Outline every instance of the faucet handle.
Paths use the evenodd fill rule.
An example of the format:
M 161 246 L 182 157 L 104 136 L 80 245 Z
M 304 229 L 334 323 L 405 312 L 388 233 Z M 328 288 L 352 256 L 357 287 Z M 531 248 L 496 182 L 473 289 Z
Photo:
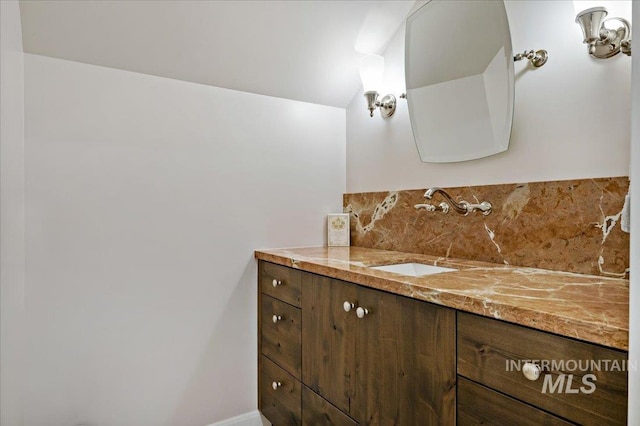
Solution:
M 426 204 L 416 204 L 413 208 L 419 209 L 423 208 L 428 211 L 440 211 L 445 214 L 447 214 L 450 208 L 448 204 L 444 202 L 442 202 L 438 205 Z
M 484 216 L 490 215 L 492 209 L 492 205 L 489 201 L 484 201 L 478 204 L 473 204 L 463 201 L 459 203 L 467 210 L 465 215 L 469 213 L 473 212 L 477 210 L 481 211 Z
M 436 206 L 435 206 L 431 204 L 417 204 L 413 206 L 415 209 L 419 209 L 423 208 L 428 211 L 436 211 Z

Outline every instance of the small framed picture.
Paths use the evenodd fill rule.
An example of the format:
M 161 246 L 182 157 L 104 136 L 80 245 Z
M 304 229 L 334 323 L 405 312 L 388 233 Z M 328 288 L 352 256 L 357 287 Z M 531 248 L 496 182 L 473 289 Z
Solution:
M 327 218 L 328 238 L 328 246 L 350 246 L 350 221 L 349 214 L 345 213 L 339 213 L 337 214 L 328 214 Z

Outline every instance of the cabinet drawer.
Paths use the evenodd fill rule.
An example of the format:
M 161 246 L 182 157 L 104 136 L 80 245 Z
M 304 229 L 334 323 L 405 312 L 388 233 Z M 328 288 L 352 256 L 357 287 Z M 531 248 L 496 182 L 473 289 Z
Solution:
M 301 385 L 299 381 L 264 356 L 261 357 L 260 380 L 260 409 L 263 415 L 274 425 L 301 425 L 301 411 Z
M 457 426 L 482 425 L 499 425 L 537 426 L 541 425 L 554 426 L 567 426 L 572 424 L 543 411 L 463 378 L 458 376 L 458 385 Z
M 300 379 L 301 375 L 301 313 L 299 309 L 264 294 L 261 297 L 261 343 L 262 353 L 268 357 L 297 378 Z
M 337 408 L 321 397 L 305 386 L 304 385 L 302 390 L 303 418 L 303 425 L 308 426 L 357 426 L 357 423 Z
M 260 291 L 271 296 L 295 306 L 300 307 L 302 272 L 294 269 L 262 261 L 260 263 Z
M 626 424 L 627 402 L 627 371 L 619 371 L 620 366 L 626 368 L 627 357 L 626 353 L 487 318 L 458 312 L 457 365 L 458 374 L 571 421 L 586 425 Z M 521 370 L 527 360 L 543 367 L 537 380 L 528 380 Z

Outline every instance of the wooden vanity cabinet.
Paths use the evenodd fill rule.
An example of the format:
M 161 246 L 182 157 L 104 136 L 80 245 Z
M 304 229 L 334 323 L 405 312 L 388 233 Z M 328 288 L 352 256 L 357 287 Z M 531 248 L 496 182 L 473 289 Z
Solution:
M 447 308 L 329 278 L 259 261 L 259 409 L 274 425 L 418 425 L 455 425 L 455 379 L 455 311 Z
M 625 425 L 627 409 L 627 352 L 612 349 L 465 312 L 282 266 L 260 261 L 258 301 L 258 398 L 260 411 L 275 425 L 427 425 L 568 425 Z M 538 379 L 525 376 L 522 370 L 526 361 L 537 361 L 542 367 Z M 602 361 L 603 370 L 572 370 L 567 362 L 583 363 Z M 565 368 L 541 365 L 541 361 L 564 362 Z
M 302 298 L 302 376 L 304 384 L 363 425 L 455 425 L 455 311 L 447 308 L 325 277 L 308 274 L 303 277 Z

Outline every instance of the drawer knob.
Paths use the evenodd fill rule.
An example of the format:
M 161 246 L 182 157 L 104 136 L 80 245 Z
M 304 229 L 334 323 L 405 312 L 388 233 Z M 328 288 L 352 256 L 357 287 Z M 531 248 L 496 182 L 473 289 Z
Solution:
M 523 365 L 522 370 L 523 375 L 529 380 L 533 381 L 537 380 L 540 376 L 541 370 L 539 366 L 533 363 L 528 363 L 528 362 Z
M 346 301 L 343 304 L 343 308 L 345 312 L 350 312 L 355 306 L 353 303 Z
M 277 323 L 278 321 L 282 320 L 282 316 L 278 315 L 273 315 L 272 319 L 273 323 Z
M 272 282 L 273 287 L 278 287 L 276 286 L 282 285 L 282 281 L 278 280 L 274 278 Z
M 281 388 L 281 382 L 274 382 L 276 381 L 272 382 L 272 387 L 274 391 L 278 389 L 280 386 Z
M 359 306 L 356 310 L 356 314 L 358 318 L 363 318 L 369 313 L 368 309 L 360 307 Z

